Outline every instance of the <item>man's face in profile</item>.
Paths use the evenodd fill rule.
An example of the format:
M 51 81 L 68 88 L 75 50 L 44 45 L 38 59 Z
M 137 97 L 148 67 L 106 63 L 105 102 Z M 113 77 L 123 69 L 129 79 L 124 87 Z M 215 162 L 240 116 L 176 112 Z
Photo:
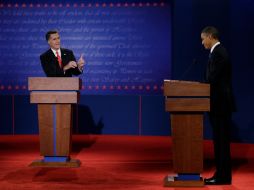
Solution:
M 206 49 L 211 49 L 212 45 L 212 40 L 211 35 L 205 33 L 201 33 L 201 38 L 202 44 L 205 48 Z
M 51 34 L 49 38 L 48 43 L 51 48 L 55 50 L 58 50 L 60 47 L 60 37 L 58 33 L 54 33 L 56 34 Z

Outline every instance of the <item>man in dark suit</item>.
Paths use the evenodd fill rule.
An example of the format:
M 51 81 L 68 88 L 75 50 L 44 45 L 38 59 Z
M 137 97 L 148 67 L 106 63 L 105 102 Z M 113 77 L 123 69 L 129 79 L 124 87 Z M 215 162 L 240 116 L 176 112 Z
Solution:
M 61 48 L 60 45 L 60 37 L 58 31 L 54 30 L 46 32 L 46 40 L 48 43 L 50 47 L 51 48 L 41 55 L 40 56 L 41 64 L 44 71 L 48 78 L 49 77 L 70 77 L 73 75 L 78 75 L 82 73 L 84 64 L 85 62 L 82 54 L 80 58 L 77 63 L 76 60 L 72 51 L 67 49 Z
M 203 29 L 201 33 L 202 44 L 205 48 L 210 50 L 209 58 L 206 71 L 206 82 L 210 84 L 210 108 L 209 117 L 210 121 L 213 131 L 213 138 L 214 150 L 215 162 L 216 170 L 214 174 L 211 178 L 205 179 L 205 184 L 210 185 L 220 185 L 231 184 L 232 179 L 231 168 L 230 143 L 230 136 L 231 116 L 234 109 L 234 103 L 232 91 L 231 78 L 231 67 L 230 60 L 228 54 L 226 50 L 221 44 L 219 40 L 218 30 L 214 27 L 208 26 Z

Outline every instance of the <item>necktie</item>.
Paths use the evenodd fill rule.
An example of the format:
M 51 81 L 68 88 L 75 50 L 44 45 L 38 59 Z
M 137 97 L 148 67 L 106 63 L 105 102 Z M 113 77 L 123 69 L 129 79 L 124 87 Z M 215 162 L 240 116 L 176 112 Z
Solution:
M 212 53 L 209 53 L 209 60 L 211 60 Z
M 58 59 L 59 67 L 62 68 L 62 61 L 60 56 L 58 52 L 59 51 L 56 51 L 57 59 Z
M 209 77 L 211 70 L 211 64 L 212 58 L 211 57 L 211 53 L 209 53 L 209 57 L 206 70 L 206 81 L 209 81 Z

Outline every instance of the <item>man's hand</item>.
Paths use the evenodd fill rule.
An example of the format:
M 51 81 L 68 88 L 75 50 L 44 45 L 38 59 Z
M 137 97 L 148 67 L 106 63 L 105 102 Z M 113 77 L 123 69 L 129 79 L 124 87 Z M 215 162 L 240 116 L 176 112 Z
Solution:
M 82 53 L 78 61 L 77 65 L 80 71 L 84 70 L 83 69 L 83 67 L 85 63 L 85 61 L 83 57 L 83 55 Z
M 72 68 L 76 68 L 77 67 L 77 63 L 75 61 L 71 61 L 66 65 L 64 66 L 63 70 L 65 71 Z

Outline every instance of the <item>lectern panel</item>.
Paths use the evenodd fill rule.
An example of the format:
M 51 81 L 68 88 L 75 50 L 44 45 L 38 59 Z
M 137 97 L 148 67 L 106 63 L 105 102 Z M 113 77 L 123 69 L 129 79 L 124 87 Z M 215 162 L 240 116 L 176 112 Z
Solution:
M 54 104 L 63 103 L 73 103 L 73 104 L 78 102 L 79 98 L 79 93 L 74 91 L 69 91 L 71 92 L 65 91 L 66 92 L 56 91 L 34 91 L 30 93 L 30 103 L 56 103 Z
M 167 96 L 201 96 L 205 97 L 206 96 L 210 96 L 210 86 L 211 85 L 198 82 L 186 81 L 168 80 L 164 80 L 164 95 Z
M 198 173 L 202 172 L 203 168 L 203 127 L 202 129 L 203 121 L 203 114 L 171 114 L 172 137 L 173 139 L 173 161 L 174 171 L 177 173 Z
M 42 156 L 54 156 L 54 150 L 53 133 L 54 135 L 53 126 L 54 121 L 53 114 L 53 105 L 49 104 L 38 104 L 38 115 L 39 127 L 40 145 L 40 152 Z
M 208 98 L 167 98 L 165 103 L 166 109 L 166 111 L 174 112 L 177 111 L 186 111 L 184 112 L 192 111 L 202 112 L 211 110 L 210 109 L 210 99 Z
M 72 105 L 70 104 L 58 104 L 56 107 L 56 119 L 57 123 L 56 130 L 56 143 L 57 141 L 56 147 L 56 151 L 58 156 L 64 156 L 69 155 L 69 154 L 71 151 L 71 138 L 72 118 Z
M 80 90 L 81 88 L 81 80 L 80 78 L 70 77 L 30 77 L 28 79 L 28 88 L 31 92 L 32 89 L 33 91 L 36 90 L 36 91 L 41 90 L 55 90 L 53 91 L 60 90 Z

